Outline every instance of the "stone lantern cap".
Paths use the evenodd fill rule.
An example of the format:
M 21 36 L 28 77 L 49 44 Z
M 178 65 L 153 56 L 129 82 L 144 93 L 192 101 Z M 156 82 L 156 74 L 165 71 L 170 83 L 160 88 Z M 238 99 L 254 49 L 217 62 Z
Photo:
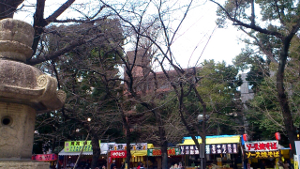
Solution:
M 17 103 L 29 105 L 38 111 L 55 110 L 61 108 L 65 102 L 66 96 L 65 92 L 57 89 L 57 80 L 50 76 L 46 75 L 38 69 L 34 67 L 24 63 L 27 59 L 31 57 L 33 52 L 31 48 L 33 42 L 34 30 L 30 24 L 22 21 L 11 19 L 0 20 L 0 101 Z

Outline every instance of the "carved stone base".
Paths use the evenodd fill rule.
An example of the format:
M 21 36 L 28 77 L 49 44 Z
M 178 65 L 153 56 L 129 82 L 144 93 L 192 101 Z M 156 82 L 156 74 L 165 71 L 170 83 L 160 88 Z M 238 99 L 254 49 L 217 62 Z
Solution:
M 0 169 L 49 169 L 50 163 L 48 162 L 40 162 L 28 160 L 16 161 L 1 161 L 0 159 Z
M 0 160 L 4 158 L 27 159 L 31 159 L 32 154 L 33 140 L 35 120 L 35 116 L 36 114 L 34 109 L 26 105 L 13 103 L 6 103 L 0 101 Z

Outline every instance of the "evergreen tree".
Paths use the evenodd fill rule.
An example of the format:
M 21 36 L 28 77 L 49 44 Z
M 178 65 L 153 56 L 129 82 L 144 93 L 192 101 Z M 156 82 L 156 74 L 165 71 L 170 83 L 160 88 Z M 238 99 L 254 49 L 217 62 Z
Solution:
M 242 1 L 238 2 L 230 0 L 226 1 L 224 5 L 221 4 L 214 0 L 209 0 L 219 6 L 217 13 L 220 16 L 217 22 L 220 26 L 224 26 L 227 20 L 229 20 L 253 39 L 255 45 L 259 46 L 260 49 L 269 60 L 274 63 L 276 70 L 276 92 L 279 104 L 281 109 L 281 113 L 284 118 L 285 129 L 292 146 L 293 153 L 295 153 L 295 147 L 293 143 L 296 139 L 296 128 L 294 123 L 292 111 L 289 102 L 289 98 L 287 94 L 287 89 L 284 83 L 285 79 L 285 72 L 290 56 L 290 46 L 294 37 L 299 30 L 300 26 L 300 13 L 299 15 L 300 4 L 298 1 L 288 0 L 268 1 L 270 0 L 258 0 Z M 256 13 L 256 7 L 259 7 L 260 15 Z M 260 19 L 259 22 L 256 20 Z

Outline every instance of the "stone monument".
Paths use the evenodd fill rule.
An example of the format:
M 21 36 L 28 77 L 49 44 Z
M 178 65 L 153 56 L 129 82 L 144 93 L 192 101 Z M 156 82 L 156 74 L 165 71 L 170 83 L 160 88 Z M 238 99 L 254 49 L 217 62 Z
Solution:
M 0 169 L 49 169 L 49 162 L 41 162 L 31 161 L 34 134 L 35 120 L 36 114 L 42 113 L 46 111 L 56 110 L 62 107 L 65 101 L 66 95 L 63 91 L 57 90 L 57 83 L 56 79 L 45 74 L 36 68 L 25 63 L 26 59 L 30 58 L 33 52 L 31 48 L 33 42 L 34 30 L 30 24 L 18 20 L 9 19 L 0 20 L 0 121 Z

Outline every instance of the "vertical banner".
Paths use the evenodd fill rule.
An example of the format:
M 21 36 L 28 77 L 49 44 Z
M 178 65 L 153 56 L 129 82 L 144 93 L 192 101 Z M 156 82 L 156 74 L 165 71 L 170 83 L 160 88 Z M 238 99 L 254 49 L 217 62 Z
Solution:
M 299 169 L 299 164 L 298 166 L 299 162 L 298 164 L 298 158 L 299 156 L 298 155 L 294 155 L 294 169 Z
M 300 141 L 295 141 L 294 144 L 295 142 L 296 156 L 295 158 L 295 154 L 294 156 L 294 166 L 295 164 L 296 162 L 297 168 L 294 167 L 294 169 L 300 169 L 299 167 L 300 153 Z M 295 159 L 296 158 L 296 161 Z

